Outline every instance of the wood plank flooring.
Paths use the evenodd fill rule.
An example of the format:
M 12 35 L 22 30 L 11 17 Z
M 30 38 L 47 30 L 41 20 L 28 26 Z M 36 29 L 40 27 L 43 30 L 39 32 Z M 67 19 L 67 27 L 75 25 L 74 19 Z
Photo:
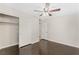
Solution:
M 0 55 L 19 55 L 19 49 L 18 45 L 13 45 L 15 46 L 11 46 L 6 48 L 0 49 Z
M 40 41 L 34 44 L 28 45 L 24 47 L 20 48 L 20 55 L 79 55 L 79 48 L 73 47 L 66 45 L 54 42 L 49 41 L 44 39 L 41 39 Z

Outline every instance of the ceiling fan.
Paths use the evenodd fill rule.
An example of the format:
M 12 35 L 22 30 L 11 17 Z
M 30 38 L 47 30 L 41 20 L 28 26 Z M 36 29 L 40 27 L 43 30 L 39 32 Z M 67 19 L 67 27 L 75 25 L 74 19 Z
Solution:
M 40 12 L 41 13 L 40 16 L 46 15 L 51 16 L 52 16 L 52 12 L 56 12 L 62 10 L 60 8 L 54 9 L 48 7 L 50 7 L 50 3 L 45 3 L 45 5 L 43 9 L 44 10 L 33 10 L 36 12 Z

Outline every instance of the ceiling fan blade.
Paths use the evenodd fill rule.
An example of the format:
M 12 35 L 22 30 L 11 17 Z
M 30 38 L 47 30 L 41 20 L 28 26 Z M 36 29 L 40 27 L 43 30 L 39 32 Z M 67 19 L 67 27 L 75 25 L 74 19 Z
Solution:
M 37 10 L 33 10 L 36 12 L 42 12 L 44 11 Z
M 51 10 L 48 12 L 56 12 L 61 10 L 59 7 L 58 9 Z

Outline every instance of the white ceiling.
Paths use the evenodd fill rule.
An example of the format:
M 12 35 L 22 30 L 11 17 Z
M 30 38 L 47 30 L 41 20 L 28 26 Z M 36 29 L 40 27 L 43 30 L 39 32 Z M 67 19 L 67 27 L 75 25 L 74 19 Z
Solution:
M 34 15 L 35 14 L 39 14 L 33 11 L 35 10 L 40 9 L 42 9 L 43 5 L 42 7 L 43 4 L 39 3 L 6 3 L 2 4 L 4 5 L 17 10 L 28 14 Z
M 30 15 L 39 15 L 39 13 L 36 12 L 34 12 L 34 10 L 41 9 L 44 7 L 44 3 L 4 3 L 3 5 L 8 6 L 8 7 L 18 10 L 18 11 L 24 12 L 24 13 L 30 14 Z M 61 11 L 58 13 L 57 14 L 68 14 L 69 13 L 77 12 L 78 13 L 79 12 L 79 8 L 78 7 L 79 7 L 79 4 L 78 3 L 51 3 L 51 6 L 49 6 L 54 8 L 61 8 Z M 56 13 L 55 14 L 56 14 Z

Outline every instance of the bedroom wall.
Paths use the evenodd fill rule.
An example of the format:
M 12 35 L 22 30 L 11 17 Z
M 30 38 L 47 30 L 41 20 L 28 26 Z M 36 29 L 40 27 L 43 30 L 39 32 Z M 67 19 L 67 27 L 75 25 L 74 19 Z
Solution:
M 61 11 L 53 13 L 52 17 L 42 17 L 42 19 L 48 19 L 45 21 L 49 24 L 47 25 L 48 27 L 47 31 L 48 29 L 48 35 L 47 33 L 48 37 L 47 36 L 48 39 L 47 40 L 53 41 L 64 44 L 72 46 L 77 47 L 79 48 L 79 7 L 78 9 L 79 4 L 73 4 L 75 3 L 71 4 L 53 4 L 52 3 L 53 7 L 57 8 L 61 8 Z M 46 38 L 46 36 L 42 36 L 45 38 Z M 43 34 L 46 33 L 45 31 Z
M 37 9 L 40 4 L 25 4 L 27 3 L 23 4 L 25 3 L 21 4 L 14 3 L 8 4 L 10 3 L 3 3 L 5 4 L 0 4 L 1 7 L 0 8 L 1 13 L 7 14 L 10 15 L 19 17 L 19 27 L 20 25 L 19 30 L 19 46 L 21 47 L 25 45 L 31 44 L 39 41 L 39 29 L 38 25 L 39 27 L 38 23 L 39 23 L 37 19 L 38 19 L 38 18 L 37 14 L 35 17 L 34 15 L 34 11 L 33 10 Z M 24 10 L 24 8 L 25 8 L 25 9 Z M 28 9 L 27 10 L 27 8 L 28 8 Z

